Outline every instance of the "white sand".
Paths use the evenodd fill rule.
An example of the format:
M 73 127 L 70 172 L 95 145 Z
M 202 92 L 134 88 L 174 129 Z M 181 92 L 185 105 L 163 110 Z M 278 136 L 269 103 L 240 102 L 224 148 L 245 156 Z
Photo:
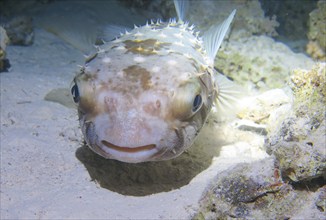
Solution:
M 77 69 L 77 64 L 83 64 L 83 55 L 55 36 L 40 30 L 36 30 L 35 44 L 29 47 L 8 46 L 8 57 L 12 66 L 9 72 L 0 74 L 1 86 L 1 219 L 16 219 L 20 218 L 39 219 L 65 219 L 69 218 L 98 219 L 188 219 L 195 211 L 202 194 L 211 179 L 219 172 L 241 161 L 248 161 L 261 158 L 265 155 L 256 156 L 257 149 L 263 144 L 263 139 L 259 137 L 255 139 L 247 136 L 247 143 L 221 148 L 226 137 L 231 141 L 238 141 L 240 137 L 229 133 L 232 129 L 217 129 L 212 123 L 206 126 L 196 144 L 187 152 L 177 159 L 165 162 L 138 164 L 126 164 L 115 161 L 102 159 L 83 146 L 83 140 L 79 126 L 76 110 L 66 108 L 59 104 L 46 101 L 42 98 L 51 90 L 60 87 L 68 87 Z M 249 146 L 251 140 L 254 146 Z M 233 153 L 227 152 L 234 149 Z M 98 182 L 102 183 L 102 188 Z

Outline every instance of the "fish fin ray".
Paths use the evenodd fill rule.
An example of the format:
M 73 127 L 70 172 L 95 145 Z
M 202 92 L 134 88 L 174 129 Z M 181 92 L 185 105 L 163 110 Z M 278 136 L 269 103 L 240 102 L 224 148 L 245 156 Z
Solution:
M 224 75 L 218 74 L 215 76 L 215 80 L 217 83 L 217 96 L 215 102 L 215 109 L 217 110 L 218 114 L 218 119 L 221 120 L 227 118 L 233 117 L 235 116 L 238 109 L 239 103 L 240 100 L 245 96 L 245 92 L 243 88 L 238 85 L 234 82 L 228 79 Z
M 184 21 L 186 13 L 187 13 L 189 6 L 189 1 L 187 0 L 174 0 L 174 3 L 177 14 L 179 20 Z
M 204 47 L 208 55 L 212 62 L 213 62 L 222 42 L 236 13 L 236 9 L 231 12 L 231 13 L 228 18 L 224 20 L 221 24 L 217 25 L 213 25 L 212 27 L 207 30 L 203 36 Z
M 76 104 L 74 103 L 69 89 L 67 88 L 56 88 L 58 89 L 54 89 L 47 93 L 45 97 L 44 96 L 44 100 L 52 102 L 58 103 L 66 107 L 75 109 L 76 108 Z

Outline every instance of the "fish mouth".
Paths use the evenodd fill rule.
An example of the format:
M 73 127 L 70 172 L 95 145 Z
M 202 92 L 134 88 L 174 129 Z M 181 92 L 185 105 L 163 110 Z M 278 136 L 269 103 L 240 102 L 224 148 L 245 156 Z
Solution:
M 102 140 L 101 143 L 107 147 L 114 150 L 121 152 L 130 153 L 136 153 L 145 151 L 149 151 L 155 149 L 156 147 L 156 145 L 155 144 L 151 144 L 137 147 L 126 147 L 118 146 L 104 140 Z

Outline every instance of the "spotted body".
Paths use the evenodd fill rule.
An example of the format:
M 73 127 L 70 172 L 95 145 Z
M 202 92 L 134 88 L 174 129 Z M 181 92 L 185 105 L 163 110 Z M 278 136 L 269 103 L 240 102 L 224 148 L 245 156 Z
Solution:
M 74 96 L 74 100 L 78 105 L 79 119 L 86 142 L 92 150 L 103 157 L 133 163 L 171 159 L 179 155 L 192 144 L 204 123 L 218 95 L 218 87 L 215 82 L 213 64 L 214 57 L 209 55 L 201 38 L 193 31 L 193 27 L 181 21 L 172 20 L 166 23 L 160 21 L 135 28 L 116 39 L 99 47 L 97 53 L 90 57 L 75 79 L 71 90 Z

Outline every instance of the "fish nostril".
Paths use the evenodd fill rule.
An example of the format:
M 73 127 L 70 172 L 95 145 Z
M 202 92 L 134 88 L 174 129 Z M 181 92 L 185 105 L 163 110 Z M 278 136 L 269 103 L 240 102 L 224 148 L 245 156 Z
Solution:
M 155 104 L 156 104 L 156 108 L 159 109 L 161 107 L 161 103 L 160 100 L 157 100 Z
M 106 96 L 104 99 L 105 105 L 106 103 L 107 110 L 112 112 L 117 110 L 118 102 L 116 98 Z
M 134 153 L 142 151 L 148 151 L 156 148 L 156 146 L 155 144 L 151 144 L 137 147 L 126 147 L 118 146 L 104 140 L 102 140 L 101 143 L 107 147 L 111 149 L 123 152 L 132 153 Z
M 160 115 L 162 110 L 161 109 L 161 105 L 162 105 L 160 100 L 156 100 L 155 102 L 149 102 L 143 105 L 143 110 L 147 113 L 154 116 L 158 116 Z

